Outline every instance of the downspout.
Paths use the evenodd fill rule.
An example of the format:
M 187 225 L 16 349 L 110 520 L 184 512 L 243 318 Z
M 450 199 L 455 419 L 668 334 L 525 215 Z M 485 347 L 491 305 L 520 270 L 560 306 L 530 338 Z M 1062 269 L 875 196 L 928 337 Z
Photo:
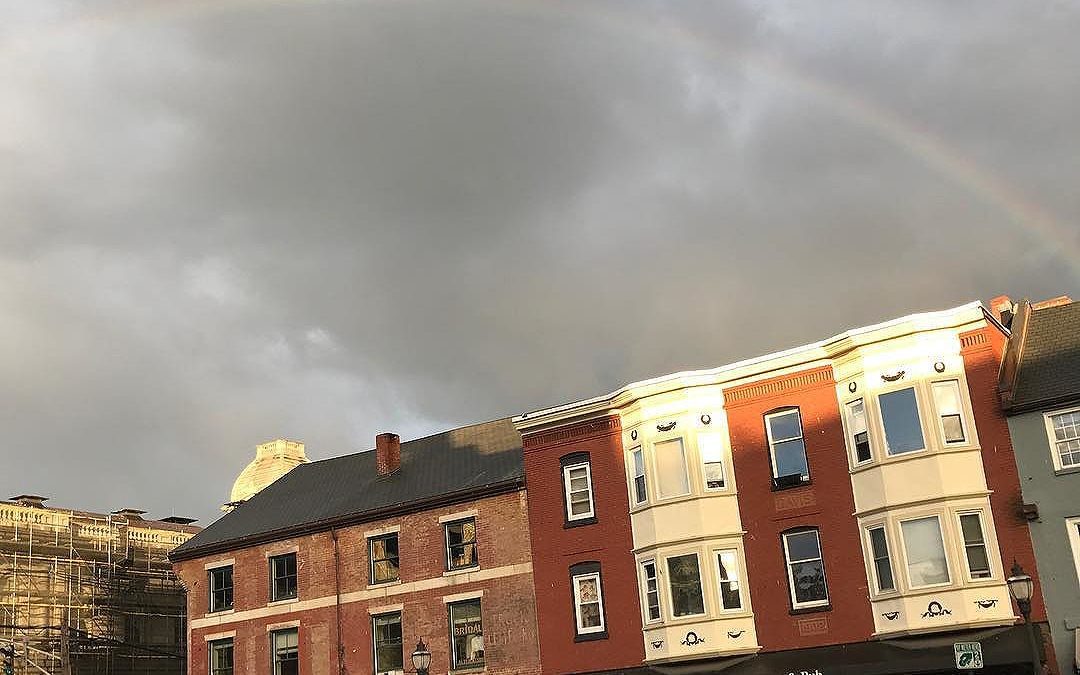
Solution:
M 346 671 L 344 663 L 344 657 L 345 653 L 342 635 L 341 598 L 340 571 L 340 556 L 337 530 L 332 527 L 331 534 L 333 542 L 334 556 L 335 588 L 336 593 L 335 598 L 336 626 L 337 654 L 338 669 L 339 675 L 344 675 Z

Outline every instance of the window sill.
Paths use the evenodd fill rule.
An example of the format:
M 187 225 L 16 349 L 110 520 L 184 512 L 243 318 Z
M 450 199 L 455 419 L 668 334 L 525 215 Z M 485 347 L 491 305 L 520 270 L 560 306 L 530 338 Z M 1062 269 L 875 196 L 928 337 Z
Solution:
M 568 529 L 585 526 L 596 524 L 598 520 L 596 516 L 590 516 L 590 517 L 573 520 L 564 521 L 563 529 Z
M 457 576 L 480 570 L 480 564 L 476 564 L 468 567 L 457 568 L 452 570 L 443 571 L 442 575 L 444 577 Z
M 486 673 L 486 667 L 471 667 L 473 668 L 451 669 L 448 671 L 450 675 L 473 675 Z
M 1059 469 L 1055 469 L 1054 475 L 1059 476 L 1080 473 L 1080 466 L 1073 466 Z
M 291 604 L 298 602 L 298 596 L 292 596 L 292 597 L 275 600 L 268 602 L 266 606 L 271 607 L 286 605 Z
M 831 603 L 824 605 L 789 609 L 789 615 L 795 616 L 800 615 L 818 613 L 831 612 L 833 608 L 832 608 Z
M 394 586 L 402 583 L 400 579 L 395 580 L 382 582 L 371 582 L 367 585 L 367 589 L 375 589 Z
M 775 483 L 776 479 L 773 479 L 771 490 L 773 492 L 778 492 L 797 489 L 812 486 L 813 484 L 812 479 L 789 485 L 778 485 Z
M 235 610 L 233 606 L 225 609 L 212 609 L 207 611 L 207 616 L 215 616 L 228 615 L 234 613 Z
M 576 634 L 574 638 L 575 643 L 609 639 L 608 638 L 608 634 L 606 630 L 597 632 L 582 634 Z

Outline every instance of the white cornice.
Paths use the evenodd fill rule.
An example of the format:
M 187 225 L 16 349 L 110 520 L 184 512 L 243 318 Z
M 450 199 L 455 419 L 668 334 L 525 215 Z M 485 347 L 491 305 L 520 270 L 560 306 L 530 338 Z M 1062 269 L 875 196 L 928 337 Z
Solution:
M 512 419 L 518 430 L 524 433 L 546 426 L 610 414 L 640 398 L 692 387 L 721 384 L 726 385 L 773 376 L 785 371 L 810 367 L 817 362 L 827 362 L 860 347 L 913 334 L 946 329 L 955 329 L 988 321 L 1007 334 L 1005 330 L 984 307 L 981 302 L 975 301 L 953 308 L 939 311 L 913 314 L 873 325 L 849 330 L 820 341 L 704 370 L 684 371 L 632 383 L 604 395 L 525 413 Z

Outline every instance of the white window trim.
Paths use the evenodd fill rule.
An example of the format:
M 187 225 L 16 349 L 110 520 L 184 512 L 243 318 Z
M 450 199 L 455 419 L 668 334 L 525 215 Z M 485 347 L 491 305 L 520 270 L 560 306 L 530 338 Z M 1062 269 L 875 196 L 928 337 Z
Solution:
M 901 519 L 897 521 L 901 549 L 903 554 L 903 567 L 908 589 L 913 590 L 921 590 L 929 588 L 936 588 L 945 587 L 953 584 L 955 579 L 953 568 L 954 564 L 950 558 L 947 534 L 942 517 L 940 513 L 926 513 Z M 913 583 L 910 576 L 910 567 L 908 563 L 908 553 L 906 547 L 906 541 L 903 531 L 903 523 L 931 518 L 938 519 L 939 530 L 946 562 L 946 569 L 949 579 L 945 582 L 918 586 Z
M 691 476 L 691 467 L 688 454 L 688 439 L 682 435 L 670 435 L 672 436 L 657 438 L 651 444 L 651 454 L 653 462 L 653 474 L 656 478 L 656 498 L 658 502 L 683 498 L 695 493 Z M 682 453 L 684 472 L 687 487 L 687 491 L 682 493 L 665 495 L 660 495 L 660 474 L 657 463 L 657 456 L 656 446 L 673 441 L 679 441 Z M 648 492 L 648 481 L 646 481 L 646 492 Z
M 717 605 L 718 611 L 722 614 L 742 613 L 747 611 L 745 594 L 746 584 L 741 572 L 743 567 L 741 557 L 740 550 L 734 547 L 711 549 L 716 577 Z M 724 608 L 721 586 L 725 582 L 720 575 L 720 553 L 729 552 L 734 553 L 735 566 L 733 582 L 737 583 L 740 604 L 737 608 Z M 729 569 L 729 578 L 732 573 Z
M 630 490 L 630 501 L 632 508 L 650 503 L 649 492 L 649 482 L 647 468 L 647 460 L 643 444 L 630 449 L 630 460 L 628 463 L 628 469 L 630 476 L 629 486 Z M 645 493 L 644 500 L 640 501 L 637 500 L 636 479 L 639 476 L 635 473 L 634 456 L 635 451 L 640 453 L 642 470 L 641 476 L 644 480 L 645 488 Z
M 606 630 L 602 589 L 599 572 L 591 572 L 582 574 L 576 575 L 571 578 L 573 590 L 576 625 L 576 630 L 578 635 L 585 635 L 603 632 Z M 600 622 L 599 626 L 591 627 L 584 627 L 582 619 L 581 608 L 582 603 L 578 584 L 579 580 L 588 580 L 595 579 L 597 591 L 597 596 Z
M 668 603 L 673 621 L 678 620 L 689 619 L 706 616 L 708 612 L 708 606 L 706 586 L 700 559 L 700 554 L 696 551 L 687 551 L 689 552 L 674 553 L 664 556 L 664 576 L 669 577 L 669 559 L 692 555 L 696 558 L 698 563 L 699 583 L 701 590 L 703 612 L 695 614 L 675 615 L 675 604 L 671 592 L 671 579 L 667 578 L 664 585 L 667 591 Z
M 207 671 L 208 675 L 215 675 L 214 664 L 214 644 L 227 642 L 231 644 L 233 648 L 233 662 L 231 670 L 234 674 L 236 672 L 235 661 L 236 652 L 235 639 L 235 631 L 230 635 L 226 635 L 220 634 L 212 638 L 208 635 L 206 640 L 208 667 Z
M 958 537 L 958 544 L 961 549 L 964 562 L 965 581 L 976 583 L 990 581 L 996 578 L 993 559 L 991 553 L 990 541 L 986 526 L 987 519 L 982 509 L 963 509 L 955 512 L 955 521 Z M 967 555 L 967 544 L 964 536 L 961 517 L 966 515 L 976 515 L 979 520 L 979 526 L 983 541 L 983 547 L 986 553 L 990 575 L 986 577 L 972 577 L 970 565 Z
M 1057 444 L 1053 426 L 1052 417 L 1069 413 L 1080 412 L 1080 406 L 1079 406 L 1044 412 L 1044 424 L 1055 471 L 1068 471 L 1080 469 L 1080 464 L 1065 466 L 1062 464 L 1060 454 L 1057 450 Z
M 785 572 L 788 580 L 789 592 L 793 609 L 800 609 L 827 606 L 830 602 L 827 575 L 824 563 L 824 553 L 821 541 L 820 530 L 812 528 L 782 534 L 782 543 L 784 551 L 785 565 Z M 821 562 L 826 594 L 825 599 L 806 602 L 797 602 L 792 569 L 792 563 L 788 546 L 788 536 L 803 534 L 811 531 L 816 533 L 819 551 L 819 558 Z M 807 559 L 795 562 L 807 562 L 814 559 Z
M 640 583 L 640 598 L 642 605 L 642 609 L 643 623 L 646 625 L 660 623 L 664 621 L 663 606 L 660 576 L 659 571 L 659 566 L 655 558 L 642 559 L 638 564 Z M 649 616 L 648 603 L 648 578 L 645 571 L 645 565 L 651 564 L 653 567 L 657 591 L 658 610 L 659 614 L 657 618 L 652 618 Z
M 777 475 L 777 468 L 774 443 L 779 442 L 785 442 L 800 439 L 803 443 L 804 460 L 806 460 L 807 468 L 804 482 L 808 482 L 810 476 L 809 463 L 806 448 L 805 432 L 802 423 L 802 416 L 800 407 L 789 407 L 784 409 L 769 413 L 763 416 L 766 430 L 769 449 L 772 478 L 777 479 L 781 477 Z M 793 413 L 798 416 L 800 436 L 796 437 L 786 438 L 779 441 L 775 441 L 772 434 L 771 426 L 769 422 L 771 418 L 792 414 Z
M 930 451 L 931 445 L 928 441 L 926 424 L 924 416 L 927 409 L 925 395 L 922 391 L 921 382 L 912 380 L 879 391 L 874 394 L 877 421 L 880 422 L 881 442 L 885 459 L 903 458 Z M 883 407 L 881 403 L 881 397 L 890 394 L 905 390 L 910 388 L 914 393 L 916 405 L 916 411 L 923 444 L 922 448 L 893 455 L 889 450 L 889 444 L 887 432 L 885 426 Z
M 1080 517 L 1066 518 L 1067 535 L 1071 546 L 1073 557 L 1073 561 L 1077 576 L 1078 585 L 1080 585 Z
M 571 522 L 595 517 L 595 503 L 593 489 L 593 482 L 591 476 L 591 462 L 586 461 L 567 465 L 563 467 L 563 478 L 565 501 L 565 508 L 567 521 Z M 588 512 L 576 515 L 572 513 L 570 481 L 569 475 L 571 470 L 582 468 L 585 468 L 587 486 L 589 501 L 589 508 Z
M 968 418 L 969 405 L 964 394 L 965 387 L 963 381 L 958 377 L 948 377 L 950 378 L 933 379 L 928 382 L 931 403 L 936 420 L 936 424 L 939 440 L 942 448 L 963 447 L 973 444 L 971 428 Z M 945 432 L 942 412 L 938 407 L 937 400 L 934 394 L 934 385 L 955 382 L 957 390 L 957 395 L 960 407 L 958 413 L 960 417 L 961 428 L 964 438 L 959 441 L 947 441 Z
M 864 536 L 871 582 L 873 583 L 874 595 L 879 596 L 890 595 L 898 593 L 897 578 L 893 549 L 889 540 L 889 530 L 887 522 L 883 521 L 865 525 L 864 530 Z M 877 529 L 882 529 L 885 538 L 886 556 L 889 563 L 893 582 L 893 588 L 884 590 L 880 587 L 873 544 L 870 533 Z
M 379 671 L 377 668 L 377 650 L 375 624 L 376 620 L 381 617 L 394 614 L 398 615 L 399 624 L 403 624 L 403 618 L 401 609 L 383 612 L 370 614 L 371 627 L 372 651 L 373 660 L 372 669 L 377 675 L 404 675 L 404 670 Z M 406 656 L 405 652 L 404 635 L 403 636 L 402 648 L 403 664 L 404 666 Z
M 870 416 L 867 399 L 864 395 L 846 401 L 843 405 L 844 411 L 845 440 L 850 446 L 850 455 L 853 468 L 869 465 L 875 461 L 875 452 L 873 435 L 870 431 Z M 870 457 L 864 461 L 858 459 L 854 428 L 850 406 L 857 401 L 862 401 L 863 411 L 863 419 L 867 441 L 870 451 Z
M 729 458 L 729 454 L 724 440 L 724 435 L 716 434 L 714 440 L 718 445 L 720 456 L 719 460 L 722 470 L 722 477 L 723 485 L 720 487 L 709 487 L 706 469 L 706 464 L 715 462 L 706 462 L 700 439 L 700 432 L 695 440 L 698 457 L 700 461 L 701 473 L 701 488 L 706 493 L 719 493 L 726 492 L 730 490 L 731 481 L 728 474 Z

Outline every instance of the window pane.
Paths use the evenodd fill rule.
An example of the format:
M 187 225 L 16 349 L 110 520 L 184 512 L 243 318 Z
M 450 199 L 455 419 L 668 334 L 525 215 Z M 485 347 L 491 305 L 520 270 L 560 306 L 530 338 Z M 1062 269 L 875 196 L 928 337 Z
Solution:
M 1051 417 L 1054 433 L 1054 439 L 1055 447 L 1061 467 L 1065 468 L 1080 466 L 1080 411 L 1057 414 Z
M 849 403 L 847 407 L 850 432 L 855 452 L 857 464 L 871 459 L 871 454 L 866 423 L 865 408 L 863 398 Z
M 296 597 L 296 553 L 292 553 L 270 558 L 272 578 L 271 591 L 271 600 L 286 599 Z
M 372 583 L 380 583 L 397 580 L 399 575 L 398 536 L 394 534 L 369 540 L 369 546 L 372 569 Z
M 640 447 L 632 450 L 632 454 L 634 471 L 634 490 L 636 503 L 642 503 L 646 501 L 646 484 L 643 454 Z
M 233 639 L 227 639 L 225 640 L 215 641 L 210 643 L 210 675 L 232 675 L 233 671 Z
M 484 649 L 481 610 L 480 600 L 473 600 L 449 605 L 450 624 L 452 639 L 452 664 L 454 668 L 475 667 L 484 666 Z
M 719 551 L 717 555 L 718 571 L 722 607 L 727 610 L 741 608 L 741 598 L 740 594 L 737 558 L 736 551 L 732 550 Z
M 938 518 L 934 516 L 915 520 L 901 522 L 901 526 L 907 557 L 908 572 L 913 588 L 940 583 L 948 583 L 950 579 L 940 526 Z
M 989 578 L 991 574 L 989 562 L 982 529 L 980 516 L 974 513 L 960 515 L 961 528 L 964 540 L 966 557 L 970 574 L 974 578 Z
M 880 591 L 895 590 L 895 584 L 888 549 L 887 541 L 884 528 L 877 527 L 869 530 L 870 539 L 878 590 Z
M 648 621 L 660 619 L 660 602 L 658 585 L 655 564 L 652 560 L 641 563 L 645 582 L 646 613 Z
M 698 447 L 701 454 L 704 471 L 705 485 L 707 489 L 716 489 L 723 488 L 725 483 L 723 464 L 723 447 L 719 438 L 714 434 L 699 434 L 698 439 Z
M 798 410 L 792 410 L 787 412 L 771 415 L 767 418 L 768 422 L 770 439 L 774 442 L 777 442 L 802 437 L 802 433 L 800 417 Z
M 785 535 L 789 560 L 793 562 L 812 559 L 817 559 L 821 557 L 819 538 L 817 531 L 808 531 L 789 534 Z
M 689 554 L 666 559 L 672 600 L 672 612 L 676 617 L 700 614 L 704 613 L 703 599 L 698 558 L 696 554 Z
M 888 454 L 895 455 L 921 450 L 925 447 L 919 415 L 915 392 L 913 388 L 904 389 L 880 395 L 879 400 L 885 430 Z
M 682 439 L 674 439 L 655 444 L 656 463 L 658 472 L 657 483 L 659 495 L 663 497 L 682 495 L 689 493 L 689 486 L 685 456 Z
M 800 604 L 827 600 L 827 592 L 822 561 L 817 560 L 791 564 L 791 570 L 795 592 L 795 601 Z
M 799 475 L 808 476 L 808 467 L 802 438 L 774 444 L 774 457 L 776 477 Z
M 401 617 L 400 613 L 373 617 L 373 626 L 376 672 L 380 675 L 387 673 L 403 672 L 404 656 L 403 657 Z
M 958 381 L 952 380 L 943 382 L 936 382 L 931 385 L 938 413 L 941 418 L 942 428 L 945 442 L 950 443 L 963 442 L 965 438 L 963 427 L 961 401 Z
M 298 675 L 298 631 L 294 629 L 272 632 L 273 659 L 274 675 Z
M 599 576 L 594 573 L 587 576 L 574 577 L 576 609 L 578 616 L 578 627 L 583 632 L 595 632 L 588 629 L 602 630 L 602 609 Z

